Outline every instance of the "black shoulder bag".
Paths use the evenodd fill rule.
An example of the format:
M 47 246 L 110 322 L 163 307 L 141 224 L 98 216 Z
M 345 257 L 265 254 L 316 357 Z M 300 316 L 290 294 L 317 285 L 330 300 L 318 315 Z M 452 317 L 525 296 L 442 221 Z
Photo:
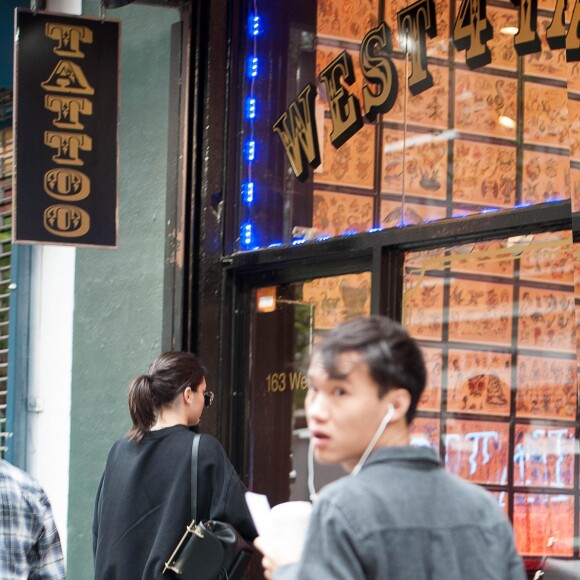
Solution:
M 192 446 L 191 469 L 191 511 L 193 518 L 175 549 L 164 566 L 163 575 L 168 569 L 179 578 L 185 580 L 238 580 L 246 569 L 252 554 L 252 548 L 230 524 L 214 520 L 207 520 L 196 524 L 197 502 L 197 488 L 198 456 L 200 435 L 195 433 Z

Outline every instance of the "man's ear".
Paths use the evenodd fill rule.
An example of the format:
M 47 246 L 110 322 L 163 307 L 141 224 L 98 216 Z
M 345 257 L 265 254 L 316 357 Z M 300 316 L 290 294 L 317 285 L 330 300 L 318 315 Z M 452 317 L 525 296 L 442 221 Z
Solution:
M 385 396 L 387 403 L 393 405 L 394 411 L 393 420 L 397 420 L 405 417 L 411 404 L 411 394 L 407 389 L 399 388 L 395 388 L 387 393 Z

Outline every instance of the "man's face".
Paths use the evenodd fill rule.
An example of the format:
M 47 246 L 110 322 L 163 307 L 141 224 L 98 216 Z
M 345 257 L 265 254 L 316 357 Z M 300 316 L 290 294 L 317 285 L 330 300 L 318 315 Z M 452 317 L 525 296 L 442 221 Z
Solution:
M 306 416 L 315 450 L 315 458 L 322 463 L 341 463 L 348 471 L 352 470 L 364 452 L 388 409 L 387 395 L 379 400 L 378 386 L 369 374 L 368 367 L 356 352 L 345 352 L 338 357 L 338 369 L 346 374 L 345 379 L 332 379 L 323 367 L 320 355 L 316 353 L 313 357 L 308 372 L 309 387 L 305 403 Z

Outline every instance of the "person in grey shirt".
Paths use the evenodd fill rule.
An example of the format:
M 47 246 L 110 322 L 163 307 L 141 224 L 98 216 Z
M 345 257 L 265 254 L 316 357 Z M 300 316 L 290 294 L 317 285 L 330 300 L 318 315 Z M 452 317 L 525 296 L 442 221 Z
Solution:
M 430 448 L 410 446 L 410 428 L 426 379 L 426 369 L 419 346 L 398 323 L 384 317 L 372 316 L 348 321 L 335 328 L 315 347 L 308 373 L 309 386 L 305 406 L 315 458 L 320 462 L 342 464 L 351 474 L 325 487 L 315 500 L 301 561 L 294 562 L 264 536 L 257 538 L 254 545 L 262 551 L 265 576 L 270 580 L 357 580 L 383 579 L 398 580 L 525 580 L 526 576 L 521 558 L 515 548 L 512 528 L 493 496 L 481 487 L 463 480 L 445 471 L 437 456 Z

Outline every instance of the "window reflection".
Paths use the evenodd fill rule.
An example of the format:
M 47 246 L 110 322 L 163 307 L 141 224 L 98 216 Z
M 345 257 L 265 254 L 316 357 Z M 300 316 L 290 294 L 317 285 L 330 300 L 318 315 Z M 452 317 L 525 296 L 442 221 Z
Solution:
M 515 237 L 406 255 L 403 322 L 422 345 L 429 371 L 428 388 L 419 406 L 418 423 L 414 429 L 413 442 L 441 449 L 447 470 L 492 489 L 513 520 L 518 548 L 526 556 L 573 556 L 574 525 L 578 526 L 576 505 L 579 500 L 574 478 L 576 468 L 575 443 L 577 425 L 577 344 L 573 249 L 571 231 Z

